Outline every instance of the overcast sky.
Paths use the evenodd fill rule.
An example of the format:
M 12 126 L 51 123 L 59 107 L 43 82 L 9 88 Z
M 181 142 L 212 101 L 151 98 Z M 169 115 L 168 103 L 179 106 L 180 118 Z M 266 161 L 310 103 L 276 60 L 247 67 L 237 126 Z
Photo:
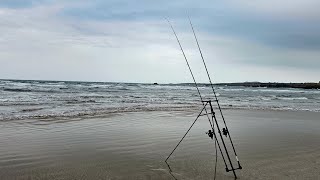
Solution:
M 199 1 L 189 0 L 181 1 L 163 0 L 159 1 L 143 0 L 138 1 L 130 0 L 41 0 L 0 0 L 0 78 L 19 79 L 65 80 L 95 81 L 165 83 L 192 82 L 187 66 L 173 34 L 165 18 L 169 18 L 177 32 L 198 82 L 208 82 L 206 76 L 199 53 L 188 22 L 188 15 L 191 17 L 211 75 L 214 82 L 239 82 L 243 81 L 284 82 L 320 82 L 320 0 L 233 0 L 225 1 L 207 0 Z

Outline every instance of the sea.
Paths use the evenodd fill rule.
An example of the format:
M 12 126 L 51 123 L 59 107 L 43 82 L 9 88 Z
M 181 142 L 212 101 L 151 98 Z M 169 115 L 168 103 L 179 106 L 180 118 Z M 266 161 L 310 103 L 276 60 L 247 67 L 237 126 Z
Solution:
M 158 84 L 132 83 L 96 82 L 52 81 L 22 80 L 0 80 L 0 121 L 30 119 L 63 118 L 67 118 L 91 116 L 101 116 L 114 113 L 135 112 L 160 111 L 184 111 L 201 110 L 202 106 L 199 95 L 194 84 Z M 225 86 L 214 85 L 216 94 L 222 109 L 270 110 L 285 111 L 307 111 L 320 112 L 320 90 L 316 89 L 273 88 L 255 87 Z M 214 100 L 212 89 L 209 85 L 201 85 L 199 89 L 204 100 Z

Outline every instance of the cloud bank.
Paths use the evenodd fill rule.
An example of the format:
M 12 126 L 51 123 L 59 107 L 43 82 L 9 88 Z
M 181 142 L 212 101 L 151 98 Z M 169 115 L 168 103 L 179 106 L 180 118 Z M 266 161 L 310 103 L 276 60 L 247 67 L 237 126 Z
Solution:
M 225 3 L 217 1 L 203 1 L 199 4 L 192 1 L 179 1 L 173 2 L 166 0 L 159 2 L 141 1 L 137 2 L 120 0 L 100 1 L 4 1 L 0 2 L 0 78 L 99 81 L 126 82 L 152 82 L 169 83 L 188 82 L 192 81 L 178 45 L 169 27 L 164 18 L 169 17 L 173 23 L 184 47 L 198 82 L 207 82 L 206 76 L 187 18 L 188 14 L 192 19 L 211 74 L 215 82 L 264 81 L 297 82 L 312 81 L 319 81 L 320 51 L 320 14 L 316 8 L 319 3 L 313 0 L 305 1 L 254 1 L 230 1 Z

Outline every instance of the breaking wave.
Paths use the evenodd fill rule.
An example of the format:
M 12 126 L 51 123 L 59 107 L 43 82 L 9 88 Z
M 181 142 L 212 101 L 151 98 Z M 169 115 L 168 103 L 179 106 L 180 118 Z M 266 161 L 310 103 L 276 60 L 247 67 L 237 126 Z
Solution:
M 68 82 L 30 81 L 0 80 L 0 120 L 55 118 L 93 116 L 117 113 L 151 111 L 182 111 L 199 110 L 201 106 L 197 92 L 193 84 L 167 84 L 163 85 L 122 83 Z M 217 86 L 215 88 L 222 108 L 229 109 L 241 109 L 293 111 L 309 111 L 320 112 L 320 90 L 310 90 L 283 88 L 275 89 L 271 88 L 235 87 Z M 211 88 L 203 86 L 199 88 L 204 99 L 214 99 Z

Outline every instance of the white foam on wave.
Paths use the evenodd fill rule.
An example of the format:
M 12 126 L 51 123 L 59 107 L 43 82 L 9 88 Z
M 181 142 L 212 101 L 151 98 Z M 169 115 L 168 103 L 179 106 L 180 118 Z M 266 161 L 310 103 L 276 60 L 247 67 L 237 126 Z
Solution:
M 276 97 L 276 99 L 287 100 L 291 101 L 296 100 L 308 100 L 308 98 L 306 97 Z
M 0 90 L 0 100 L 0 106 L 13 110 L 11 115 L 6 114 L 6 119 L 46 118 L 88 116 L 93 116 L 102 114 L 130 112 L 151 111 L 169 111 L 174 110 L 185 111 L 190 110 L 189 106 L 198 110 L 201 105 L 197 91 L 193 85 L 162 85 L 140 84 L 112 83 L 64 82 L 60 83 L 52 82 L 44 82 L 38 83 L 27 81 L 28 87 L 21 87 L 14 84 L 22 84 L 11 80 L 9 84 L 1 85 Z M 257 88 L 248 88 L 216 87 L 219 101 L 223 108 L 239 109 L 266 109 L 289 110 L 305 110 L 316 111 L 320 109 L 319 96 L 320 91 L 316 90 L 304 90 Z M 200 90 L 204 99 L 214 99 L 211 88 L 206 86 L 201 86 Z M 47 107 L 38 111 L 18 111 L 22 108 L 25 109 L 36 105 Z M 22 92 L 24 88 L 31 90 L 31 92 Z M 13 90 L 5 91 L 4 88 L 12 88 Z M 60 89 L 60 87 L 67 87 L 67 89 Z

